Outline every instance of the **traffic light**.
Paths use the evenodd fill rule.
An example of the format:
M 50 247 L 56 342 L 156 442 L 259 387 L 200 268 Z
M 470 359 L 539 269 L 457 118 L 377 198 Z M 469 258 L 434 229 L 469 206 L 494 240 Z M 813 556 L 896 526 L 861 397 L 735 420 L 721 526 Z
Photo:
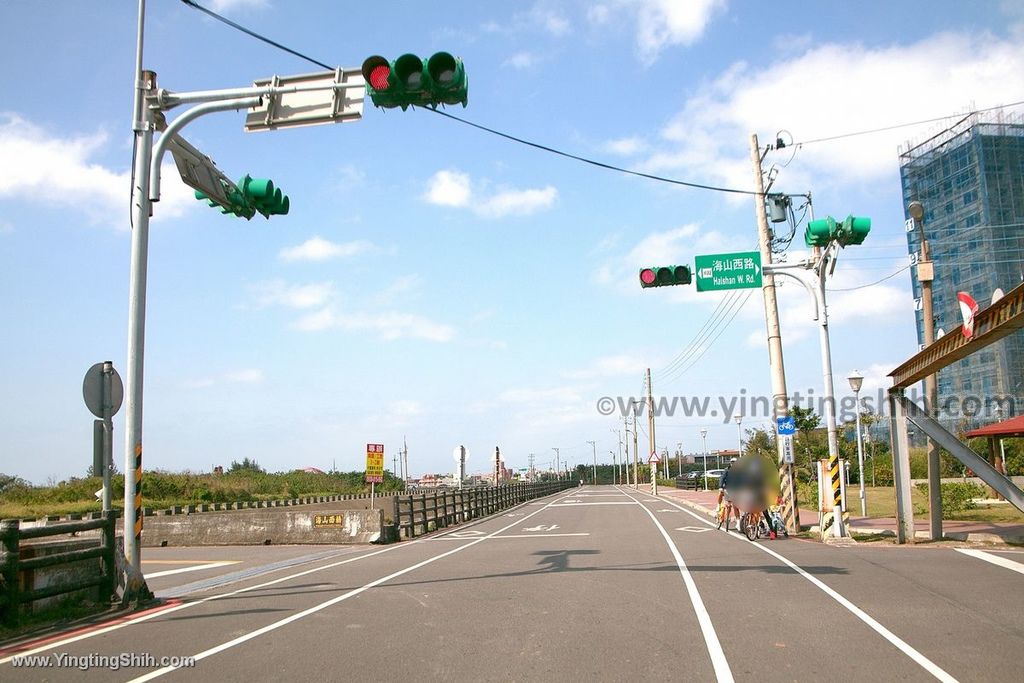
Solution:
M 857 217 L 850 215 L 837 227 L 835 237 L 841 246 L 845 247 L 851 245 L 859 245 L 863 243 L 871 228 L 871 219 L 867 217 Z
M 805 233 L 805 244 L 809 247 L 826 247 L 833 237 L 836 229 L 836 222 L 830 215 L 825 218 L 809 221 Z
M 805 234 L 805 242 L 808 247 L 826 247 L 833 239 L 844 247 L 863 243 L 871 228 L 871 219 L 866 217 L 857 217 L 850 215 L 840 223 L 830 216 L 808 222 Z
M 290 199 L 268 179 L 255 179 L 247 174 L 238 182 L 237 186 L 227 192 L 228 204 L 224 205 L 200 191 L 195 191 L 196 200 L 206 200 L 210 207 L 220 208 L 223 214 L 230 214 L 250 220 L 257 212 L 269 219 L 271 215 L 287 215 L 290 208 Z
M 639 273 L 640 280 L 642 288 L 682 285 L 690 284 L 692 280 L 690 268 L 685 265 L 678 265 L 676 266 L 669 266 L 642 268 Z
M 404 54 L 392 62 L 380 56 L 371 56 L 364 61 L 362 70 L 367 92 L 375 106 L 386 108 L 400 107 L 404 110 L 411 106 L 427 106 L 436 107 L 440 104 L 461 104 L 465 107 L 468 101 L 468 81 L 462 61 L 446 52 L 437 52 L 428 59 L 422 59 L 413 54 Z

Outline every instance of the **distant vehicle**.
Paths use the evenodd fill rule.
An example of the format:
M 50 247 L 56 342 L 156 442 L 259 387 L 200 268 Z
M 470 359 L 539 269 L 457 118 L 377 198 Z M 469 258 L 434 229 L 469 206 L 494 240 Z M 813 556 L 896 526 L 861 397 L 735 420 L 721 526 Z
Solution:
M 727 471 L 724 469 L 714 469 L 712 470 L 708 470 L 707 473 L 708 478 L 720 478 Z

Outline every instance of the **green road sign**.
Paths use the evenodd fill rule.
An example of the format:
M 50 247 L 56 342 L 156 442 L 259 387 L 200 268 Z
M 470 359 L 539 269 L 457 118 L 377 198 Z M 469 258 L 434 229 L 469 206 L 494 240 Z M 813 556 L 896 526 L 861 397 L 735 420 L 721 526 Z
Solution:
M 695 276 L 697 291 L 712 291 L 761 287 L 762 277 L 760 253 L 756 251 L 746 252 L 696 256 L 695 261 Z

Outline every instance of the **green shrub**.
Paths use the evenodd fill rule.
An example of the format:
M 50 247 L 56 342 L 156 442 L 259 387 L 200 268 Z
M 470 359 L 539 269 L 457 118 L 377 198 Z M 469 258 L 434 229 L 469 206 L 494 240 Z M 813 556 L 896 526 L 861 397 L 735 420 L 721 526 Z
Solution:
M 984 497 L 986 491 L 980 486 L 970 482 L 941 483 L 941 501 L 944 518 L 961 511 L 975 509 L 976 505 L 972 499 Z M 928 495 L 928 483 L 920 483 L 916 485 L 921 494 Z

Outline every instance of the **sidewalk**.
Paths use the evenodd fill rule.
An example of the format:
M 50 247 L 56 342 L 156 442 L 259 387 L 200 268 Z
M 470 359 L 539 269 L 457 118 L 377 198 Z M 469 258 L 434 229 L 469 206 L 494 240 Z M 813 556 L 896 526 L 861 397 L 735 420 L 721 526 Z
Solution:
M 1024 544 L 1024 525 L 1009 523 L 995 523 L 943 520 L 943 534 L 946 538 L 963 541 L 1009 543 Z M 717 491 L 703 491 L 683 490 L 666 487 L 659 487 L 659 494 L 672 498 L 688 506 L 713 518 L 717 502 Z M 895 534 L 896 518 L 873 518 L 850 516 L 851 533 L 857 534 L 886 533 Z M 818 512 L 801 507 L 800 518 L 802 528 L 817 532 Z M 915 517 L 915 537 L 928 539 L 928 516 Z

